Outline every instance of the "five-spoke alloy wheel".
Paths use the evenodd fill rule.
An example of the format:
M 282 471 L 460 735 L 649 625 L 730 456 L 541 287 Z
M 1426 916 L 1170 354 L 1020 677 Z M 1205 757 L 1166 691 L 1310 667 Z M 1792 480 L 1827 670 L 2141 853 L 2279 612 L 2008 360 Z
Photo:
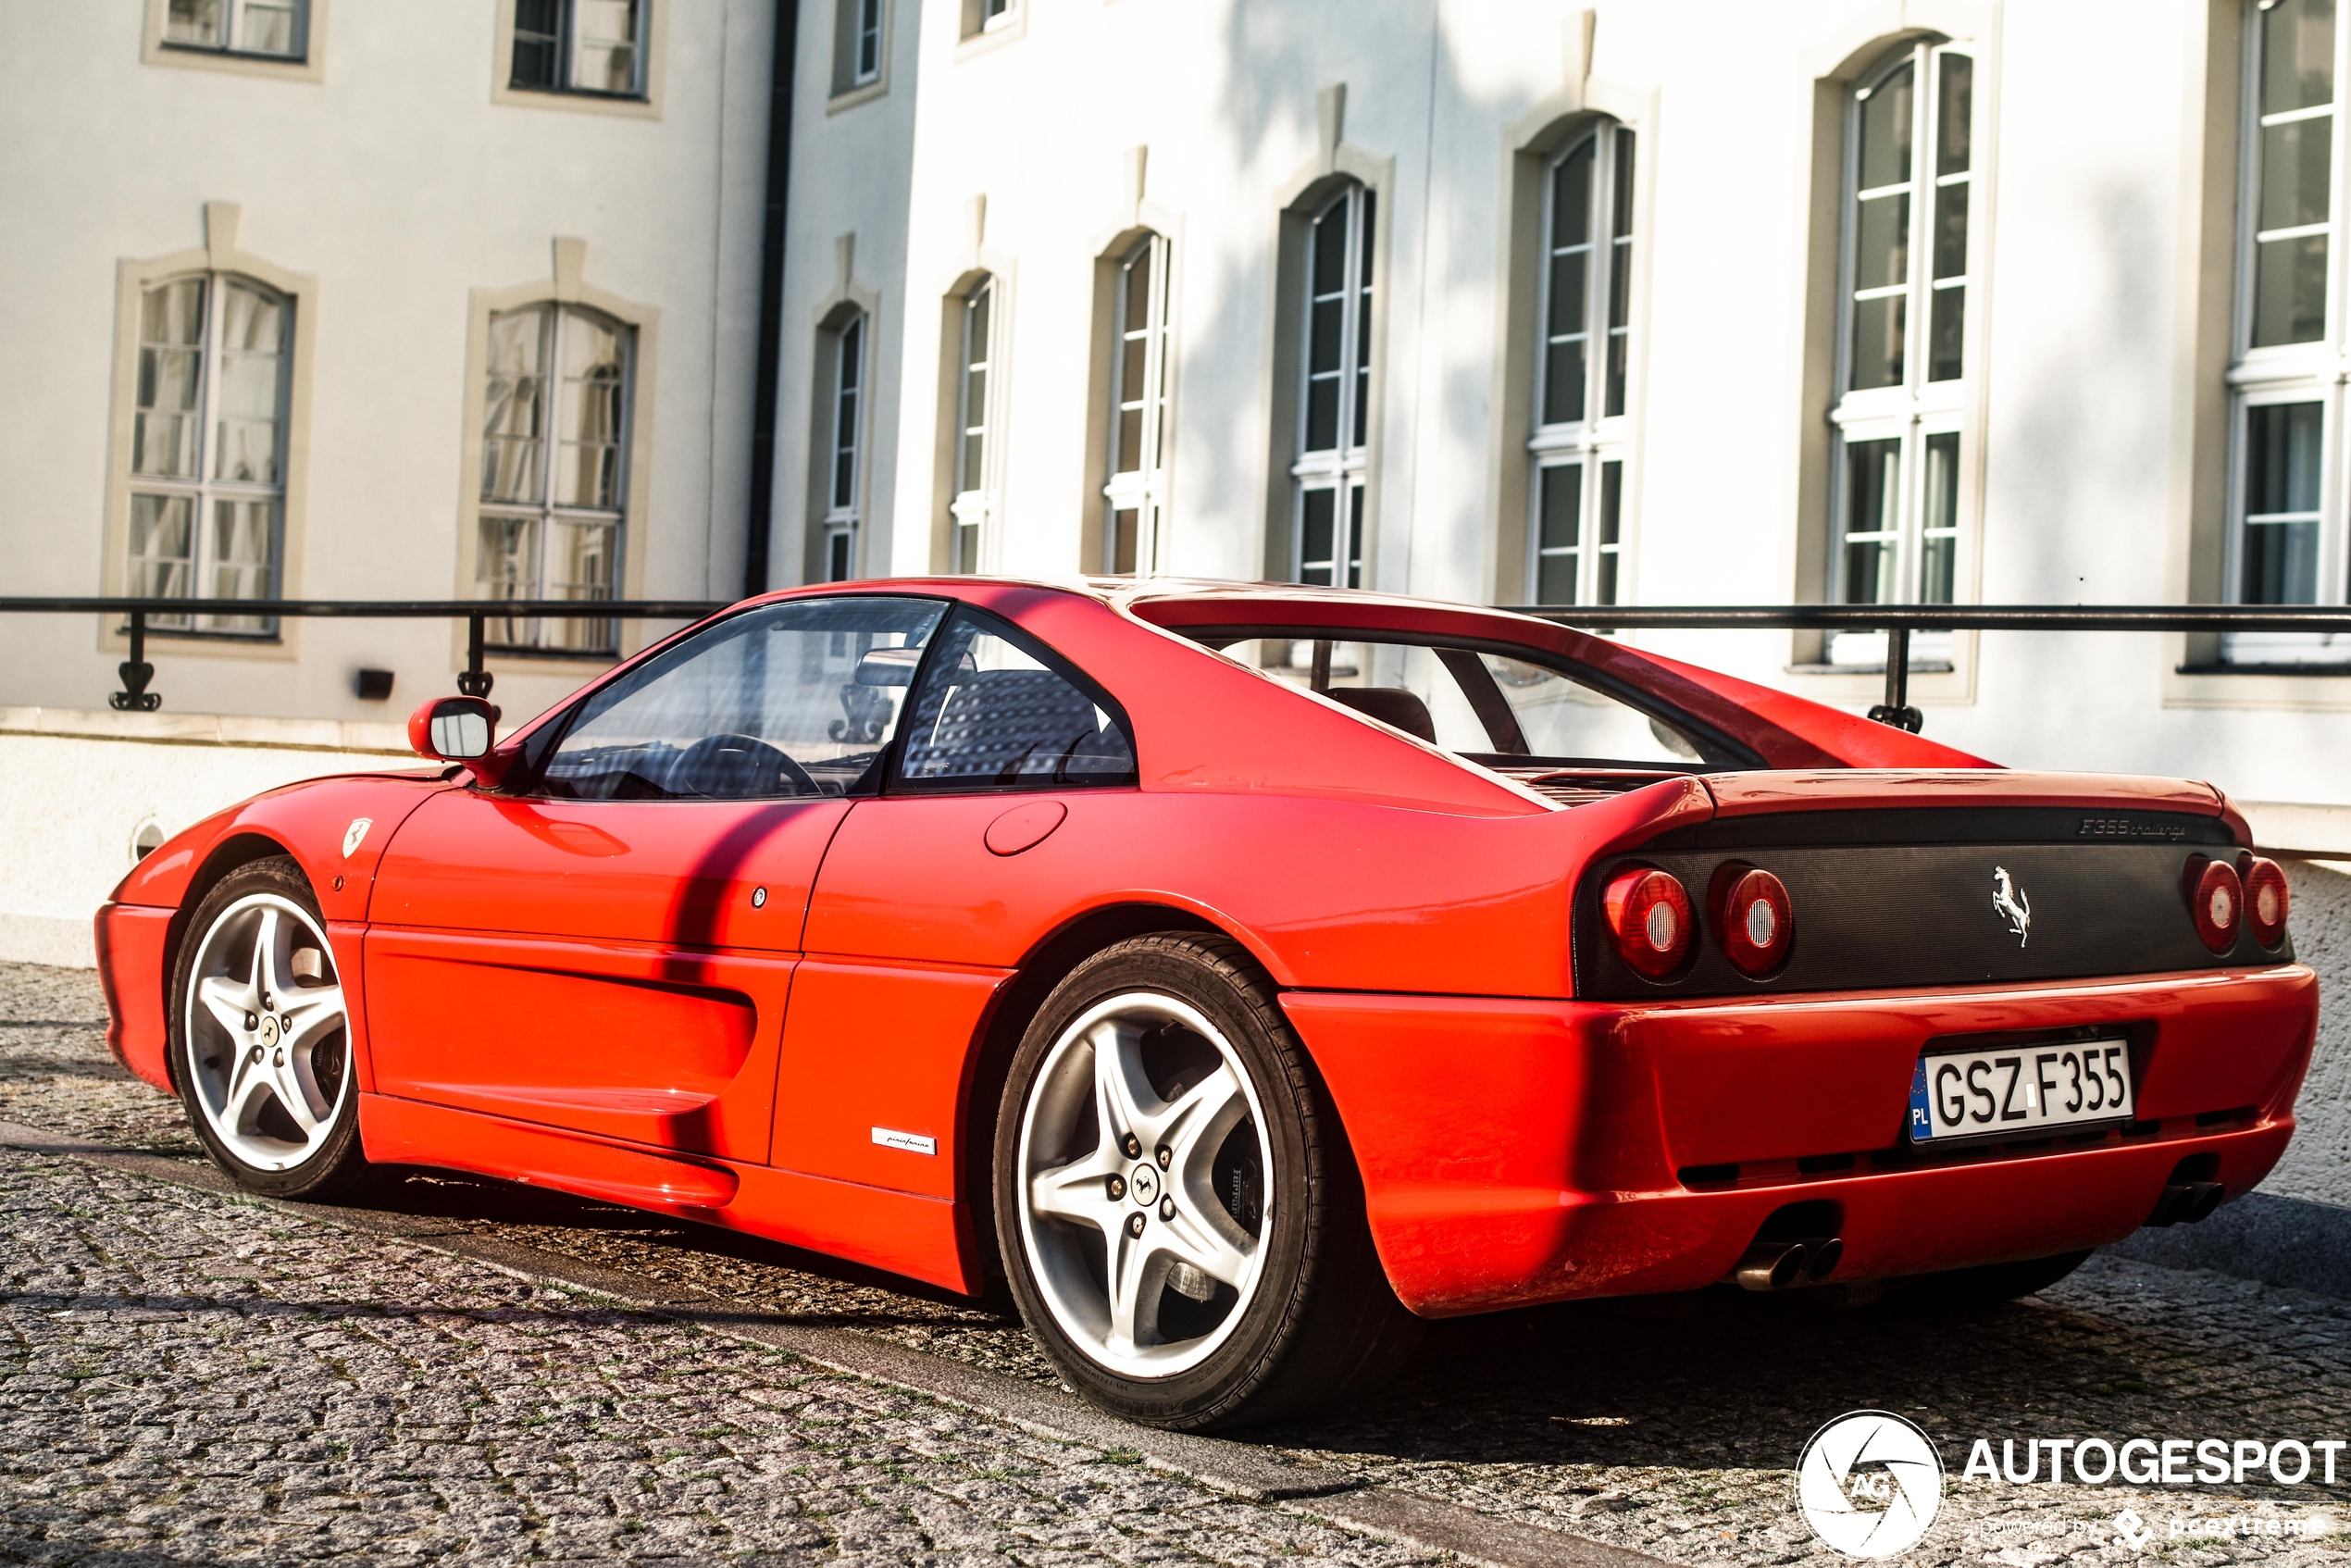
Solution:
M 1380 1272 L 1364 1221 L 1360 1187 L 1339 1123 L 1261 970 L 1232 940 L 1180 932 L 1129 939 L 1085 960 L 1057 987 L 1032 1020 L 1009 1072 L 997 1129 L 996 1222 L 1014 1296 L 1031 1328 L 1071 1382 L 1099 1402 L 1141 1422 L 1191 1429 L 1276 1418 L 1340 1398 L 1383 1375 L 1418 1336 Z
M 306 882 L 292 860 L 275 857 L 240 867 L 210 890 L 191 921 L 175 972 L 173 1033 L 176 1074 L 193 1125 L 218 1163 L 247 1188 L 284 1196 L 309 1196 L 346 1182 L 361 1169 L 346 1000 L 327 933 Z

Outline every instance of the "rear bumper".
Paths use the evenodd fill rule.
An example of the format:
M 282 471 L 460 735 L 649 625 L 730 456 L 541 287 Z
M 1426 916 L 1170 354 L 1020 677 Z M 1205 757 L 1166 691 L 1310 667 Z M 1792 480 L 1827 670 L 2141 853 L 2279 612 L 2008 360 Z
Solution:
M 1282 1000 L 1334 1094 L 1363 1178 L 1372 1229 L 1392 1285 L 1415 1313 L 1442 1316 L 1546 1300 L 1693 1289 L 1725 1279 L 1766 1217 L 1785 1203 L 1822 1199 L 1842 1206 L 1840 1281 L 1882 1278 L 2105 1245 L 2138 1227 L 2181 1159 L 2210 1153 L 2230 1198 L 2259 1182 L 2283 1153 L 2316 1027 L 2317 980 L 2306 966 L 1948 990 L 1633 1004 L 1289 991 Z M 2088 1027 L 2131 1038 L 2141 1123 L 2096 1141 L 1916 1158 L 1900 1144 L 1913 1065 L 1926 1043 L 1953 1036 Z

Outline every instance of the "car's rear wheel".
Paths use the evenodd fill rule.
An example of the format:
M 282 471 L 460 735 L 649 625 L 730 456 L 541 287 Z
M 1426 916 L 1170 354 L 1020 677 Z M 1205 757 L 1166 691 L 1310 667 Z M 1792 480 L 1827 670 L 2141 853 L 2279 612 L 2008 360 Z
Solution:
M 1073 1386 L 1101 1404 L 1142 1423 L 1188 1429 L 1278 1419 L 1346 1398 L 1384 1376 L 1417 1339 L 1418 1325 L 1391 1293 L 1371 1244 L 1351 1151 L 1307 1057 L 1247 952 L 1227 939 L 1187 933 L 1132 938 L 1089 958 L 1063 981 L 1033 1019 L 1009 1072 L 996 1135 L 995 1214 L 1013 1293 L 1027 1324 Z
M 175 1073 L 193 1128 L 218 1164 L 247 1189 L 284 1197 L 317 1197 L 346 1188 L 367 1169 L 359 1143 L 345 993 L 315 897 L 295 861 L 274 856 L 237 868 L 211 890 L 193 913 L 175 966 L 170 1019 Z

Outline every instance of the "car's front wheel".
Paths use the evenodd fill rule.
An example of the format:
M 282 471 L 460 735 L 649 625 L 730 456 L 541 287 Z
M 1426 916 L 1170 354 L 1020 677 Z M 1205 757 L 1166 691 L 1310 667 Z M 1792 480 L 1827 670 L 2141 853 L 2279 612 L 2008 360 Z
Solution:
M 1350 1150 L 1307 1058 L 1256 964 L 1229 939 L 1184 933 L 1135 938 L 1093 955 L 1061 983 L 1032 1022 L 1012 1066 L 999 1116 L 995 1165 L 997 1225 L 1014 1294 L 1028 1325 L 1072 1385 L 1101 1404 L 1139 1422 L 1188 1429 L 1276 1419 L 1344 1398 L 1385 1375 L 1416 1338 L 1418 1325 L 1390 1291 L 1372 1247 Z
M 174 972 L 171 1025 L 175 1074 L 193 1126 L 218 1164 L 247 1189 L 282 1197 L 318 1197 L 347 1187 L 367 1169 L 359 1143 L 345 992 L 314 895 L 295 861 L 275 856 L 233 870 L 206 894 L 190 921 Z

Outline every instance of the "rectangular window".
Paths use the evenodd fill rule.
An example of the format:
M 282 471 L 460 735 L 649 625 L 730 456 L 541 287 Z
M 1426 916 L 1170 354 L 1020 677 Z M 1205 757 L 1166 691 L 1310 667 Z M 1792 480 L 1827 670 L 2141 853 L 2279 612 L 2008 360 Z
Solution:
M 2347 0 L 2246 0 L 2236 352 L 2227 380 L 2233 399 L 2232 469 L 2224 576 L 2229 599 L 2247 604 L 2343 604 L 2351 566 L 2339 442 L 2347 405 L 2340 368 L 2350 344 L 2335 301 L 2345 285 L 2333 226 L 2347 178 L 2337 143 L 2344 108 Z M 2229 633 L 2220 640 L 2224 661 L 2258 665 L 2351 663 L 2351 639 L 2338 634 Z
M 1163 452 L 1168 347 L 1168 243 L 1154 233 L 1136 243 L 1118 264 L 1113 305 L 1107 452 L 1101 558 L 1103 570 L 1122 576 L 1157 568 L 1165 479 Z
M 824 518 L 827 580 L 843 582 L 854 575 L 856 537 L 861 512 L 863 409 L 865 394 L 866 317 L 861 313 L 832 334 L 831 407 L 825 456 L 827 504 Z
M 954 467 L 954 494 L 951 508 L 950 571 L 972 573 L 981 568 L 983 535 L 992 488 L 990 428 L 991 367 L 995 330 L 995 281 L 987 278 L 960 301 L 959 363 L 956 382 L 957 436 Z
M 641 98 L 645 95 L 645 8 L 652 0 L 512 0 L 514 22 L 508 86 L 518 90 L 578 93 L 612 97 Z
M 1294 465 L 1292 569 L 1298 581 L 1346 587 L 1362 587 L 1362 523 L 1367 476 L 1375 276 L 1375 196 L 1368 188 L 1350 182 L 1317 212 L 1305 230 L 1305 290 L 1299 324 L 1301 364 L 1297 445 Z
M 1967 328 L 1971 288 L 1975 60 L 1963 45 L 1924 39 L 1902 45 L 1867 72 L 1847 100 L 1837 399 L 1829 414 L 1835 430 L 1830 598 L 1848 604 L 1950 604 L 1959 589 L 1969 379 Z M 1883 633 L 1833 634 L 1828 657 L 1837 665 L 1883 662 Z M 1948 633 L 1911 639 L 1913 661 L 1948 657 Z
M 306 58 L 308 0 L 166 0 L 163 41 L 166 47 L 299 61 Z
M 1550 166 L 1545 191 L 1545 267 L 1541 277 L 1536 397 L 1537 426 L 1527 445 L 1532 464 L 1529 582 L 1542 604 L 1587 604 L 1618 603 L 1624 464 L 1631 439 L 1627 411 L 1636 133 L 1602 121 L 1575 138 Z
M 852 81 L 853 85 L 864 85 L 878 80 L 881 68 L 882 0 L 856 0 L 856 19 Z
M 142 292 L 131 437 L 129 593 L 138 596 L 208 601 L 271 598 L 277 591 L 282 522 L 288 394 L 293 324 L 292 300 L 252 280 L 230 274 L 200 274 L 158 283 Z M 274 636 L 277 623 L 267 617 L 193 613 L 149 618 L 151 629 Z
M 485 599 L 597 601 L 616 598 L 625 516 L 625 463 L 633 370 L 632 330 L 586 308 L 548 305 L 495 314 L 489 324 L 476 592 Z M 609 655 L 617 650 L 617 623 L 584 616 L 557 619 L 510 617 L 486 622 L 486 641 L 500 648 Z

